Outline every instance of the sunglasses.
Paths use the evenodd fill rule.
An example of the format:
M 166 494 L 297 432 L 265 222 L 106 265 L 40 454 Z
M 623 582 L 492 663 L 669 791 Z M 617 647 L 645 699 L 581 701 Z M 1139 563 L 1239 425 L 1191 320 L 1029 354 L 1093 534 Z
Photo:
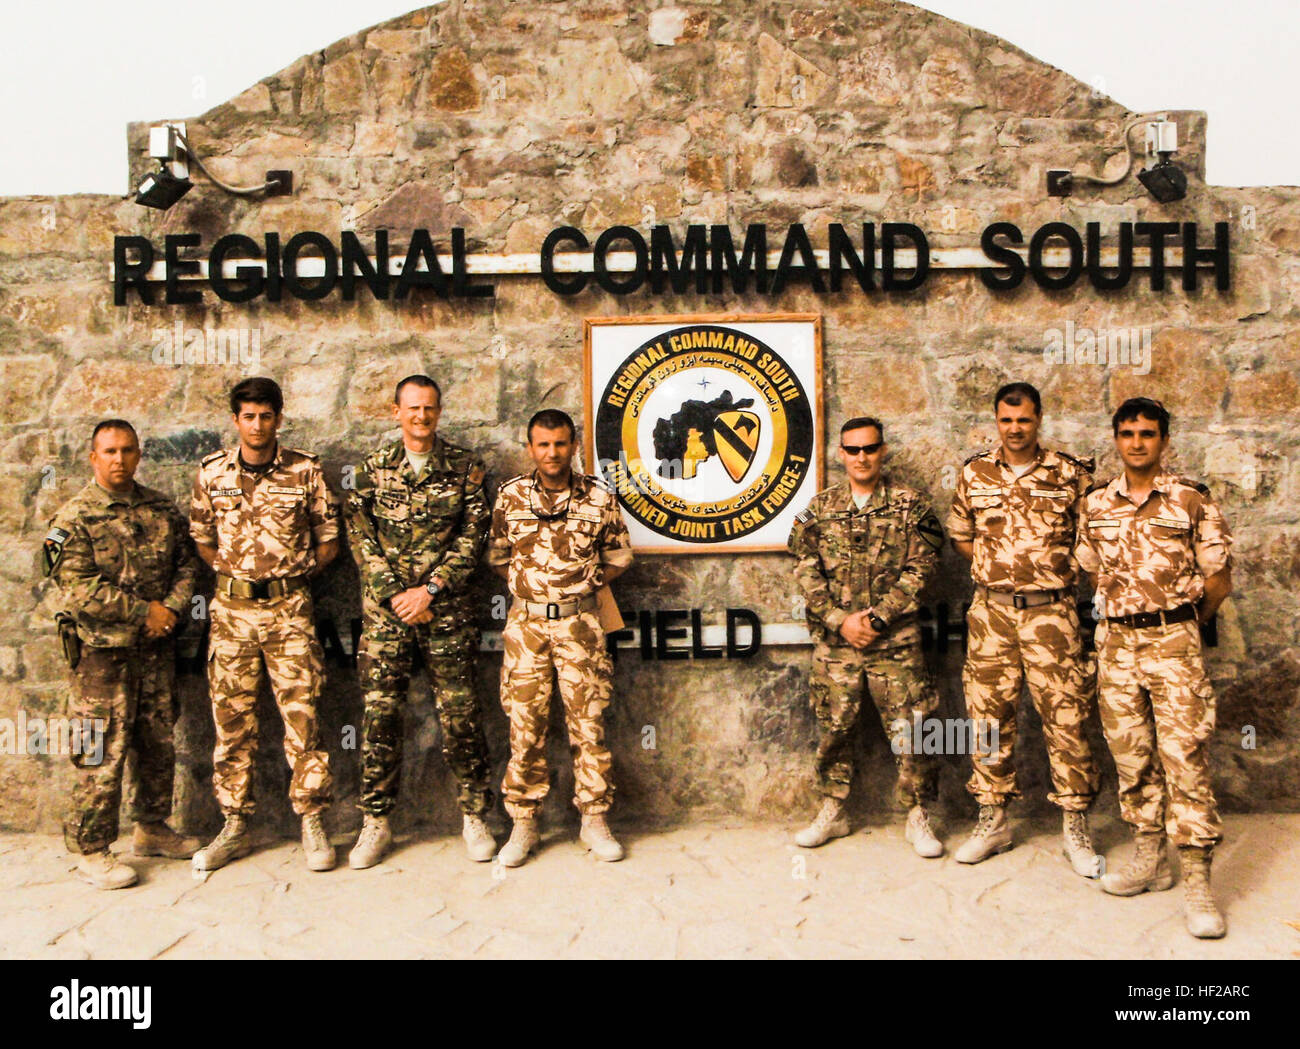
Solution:
M 874 454 L 883 446 L 884 442 L 880 441 L 875 443 L 866 445 L 855 445 L 841 444 L 841 448 L 849 457 L 854 457 L 860 454 L 865 454 L 870 455 Z

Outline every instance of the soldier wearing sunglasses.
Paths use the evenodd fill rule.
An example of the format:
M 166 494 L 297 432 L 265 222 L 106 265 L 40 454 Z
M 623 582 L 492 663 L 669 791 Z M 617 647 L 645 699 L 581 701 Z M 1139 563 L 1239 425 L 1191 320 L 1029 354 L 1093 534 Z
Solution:
M 890 735 L 899 770 L 897 797 L 909 810 L 905 836 L 919 855 L 930 858 L 942 855 L 943 847 L 930 825 L 926 806 L 936 798 L 938 767 L 933 756 L 912 753 L 908 742 L 913 725 L 938 709 L 937 693 L 922 658 L 917 617 L 920 592 L 934 570 L 943 531 L 924 496 L 881 473 L 887 450 L 880 420 L 862 416 L 848 420 L 841 429 L 839 455 L 848 479 L 816 495 L 796 519 L 787 545 L 796 558 L 795 579 L 806 601 L 808 624 L 815 641 L 809 685 L 810 699 L 820 730 L 816 772 L 823 805 L 812 823 L 795 835 L 796 844 L 811 849 L 850 832 L 845 806 L 852 780 L 854 736 L 862 701 L 869 695 Z

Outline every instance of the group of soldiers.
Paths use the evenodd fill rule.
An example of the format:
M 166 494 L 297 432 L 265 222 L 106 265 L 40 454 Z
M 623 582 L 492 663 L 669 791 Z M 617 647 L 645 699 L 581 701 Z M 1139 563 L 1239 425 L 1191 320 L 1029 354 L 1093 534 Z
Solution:
M 337 859 L 320 817 L 333 800 L 329 753 L 321 743 L 316 713 L 325 668 L 314 622 L 310 580 L 337 556 L 340 546 L 339 506 L 316 456 L 278 444 L 284 397 L 275 381 L 250 377 L 229 393 L 238 445 L 202 459 L 187 520 L 165 495 L 134 482 L 142 447 L 129 421 L 108 419 L 93 428 L 89 459 L 95 479 L 56 513 L 44 542 L 44 566 L 61 596 L 60 630 L 71 671 L 70 717 L 105 726 L 101 761 L 85 751 L 72 754 L 76 780 L 64 837 L 82 877 L 103 889 L 134 885 L 138 873 L 115 855 L 125 758 L 132 754 L 133 854 L 192 859 L 195 870 L 212 871 L 251 852 L 252 772 L 257 743 L 256 701 L 263 665 L 283 722 L 290 801 L 301 822 L 305 862 L 312 871 L 332 870 Z M 539 844 L 538 815 L 549 786 L 545 750 L 553 672 L 558 679 L 573 753 L 582 842 L 599 860 L 616 861 L 624 854 L 605 821 L 614 794 L 601 714 L 609 701 L 611 670 L 596 595 L 633 560 L 630 539 L 612 492 L 572 470 L 576 430 L 566 413 L 544 409 L 529 420 L 527 448 L 536 470 L 505 483 L 490 508 L 480 459 L 437 435 L 442 393 L 432 378 L 414 374 L 397 383 L 393 412 L 402 434 L 363 460 L 342 510 L 362 582 L 363 626 L 357 661 L 364 698 L 361 796 L 364 824 L 348 863 L 357 870 L 375 866 L 392 844 L 389 818 L 398 797 L 405 706 L 417 647 L 433 682 L 446 759 L 458 782 L 465 845 L 471 859 L 518 867 Z M 175 702 L 174 635 L 195 594 L 200 556 L 216 573 L 207 656 L 215 735 L 212 786 L 225 823 L 206 847 L 168 827 L 173 791 Z M 484 820 L 494 804 L 488 752 L 473 680 L 479 636 L 469 598 L 469 579 L 486 546 L 488 563 L 507 578 L 514 599 L 506 626 L 501 699 L 510 723 L 511 756 L 503 787 L 513 833 L 500 851 Z
M 1012 382 L 994 396 L 999 446 L 969 458 L 961 472 L 946 531 L 975 578 L 963 682 L 970 720 L 996 726 L 994 752 L 976 756 L 968 789 L 980 804 L 979 822 L 955 859 L 974 864 L 1013 846 L 1005 806 L 1017 795 L 1013 748 L 1022 683 L 1027 685 L 1043 722 L 1055 802 L 1064 812 L 1064 850 L 1074 870 L 1117 896 L 1170 888 L 1169 838 L 1180 850 L 1192 934 L 1222 937 L 1225 927 L 1208 888 L 1211 854 L 1222 835 L 1207 771 L 1215 701 L 1201 661 L 1199 629 L 1230 591 L 1228 528 L 1204 485 L 1162 472 L 1170 415 L 1157 401 L 1133 398 L 1115 412 L 1112 431 L 1125 471 L 1108 484 L 1091 484 L 1092 463 L 1039 445 L 1042 400 L 1031 385 Z M 204 872 L 249 854 L 257 693 L 264 665 L 284 726 L 284 750 L 308 868 L 329 871 L 336 859 L 320 817 L 333 800 L 330 761 L 316 724 L 324 661 L 314 628 L 310 580 L 340 552 L 339 506 L 316 456 L 279 445 L 283 394 L 270 378 L 250 378 L 229 393 L 238 444 L 202 460 L 186 519 L 165 495 L 134 482 L 142 448 L 129 421 L 99 422 L 90 439 L 93 480 L 55 515 L 44 543 L 45 570 L 61 594 L 60 629 L 72 674 L 69 715 L 106 725 L 102 762 L 74 752 L 76 780 L 64 837 L 82 876 L 101 889 L 133 885 L 138 874 L 114 855 L 125 758 L 132 753 L 134 854 L 189 858 Z M 392 412 L 402 435 L 365 458 L 347 491 L 342 513 L 361 578 L 363 614 L 358 669 L 364 701 L 360 803 L 365 819 L 348 864 L 369 869 L 388 852 L 402 761 L 403 717 L 417 648 L 434 689 L 446 760 L 456 779 L 469 858 L 519 867 L 539 845 L 538 813 L 548 789 L 546 742 L 553 679 L 558 681 L 573 761 L 581 841 L 599 860 L 616 861 L 625 853 L 605 822 L 614 790 L 602 719 L 611 691 L 608 584 L 632 563 L 631 541 L 615 496 L 601 480 L 572 470 L 577 434 L 570 416 L 551 408 L 534 414 L 526 431 L 532 471 L 505 482 L 489 506 L 483 461 L 437 434 L 442 392 L 429 376 L 412 374 L 397 384 Z M 816 495 L 794 523 L 789 542 L 814 641 L 809 692 L 820 732 L 816 769 L 824 804 L 795 842 L 813 848 L 850 832 L 845 807 L 853 774 L 853 733 L 865 697 L 874 702 L 898 753 L 898 795 L 909 809 L 905 837 L 922 857 L 943 855 L 926 807 L 936 798 L 938 765 L 908 741 L 910 731 L 938 710 L 938 695 L 920 654 L 919 595 L 937 564 L 945 530 L 923 496 L 881 472 L 887 452 L 881 421 L 862 416 L 843 423 L 838 454 L 848 479 Z M 212 782 L 225 825 L 205 848 L 169 828 L 174 767 L 174 635 L 196 592 L 199 556 L 215 571 L 207 669 L 216 734 Z M 501 702 L 509 722 L 510 757 L 501 790 L 513 828 L 500 850 L 484 820 L 495 803 L 473 672 L 479 641 L 468 581 L 485 550 L 487 564 L 506 579 L 512 599 L 504 632 Z M 1084 729 L 1095 694 L 1086 673 L 1074 595 L 1077 566 L 1092 576 L 1099 607 L 1097 701 L 1118 772 L 1121 813 L 1137 834 L 1134 858 L 1111 874 L 1092 847 L 1085 815 L 1098 790 L 1098 772 Z
M 1017 794 L 1014 748 L 1022 686 L 1027 686 L 1043 725 L 1052 788 L 1047 798 L 1063 811 L 1063 851 L 1074 871 L 1120 897 L 1167 889 L 1174 884 L 1167 844 L 1177 845 L 1184 878 L 1187 928 L 1196 937 L 1218 938 L 1227 930 L 1210 891 L 1211 858 L 1223 834 L 1210 781 L 1208 748 L 1214 727 L 1215 698 L 1203 665 L 1200 630 L 1231 591 L 1229 528 L 1205 485 L 1163 470 L 1171 416 L 1159 401 L 1127 399 L 1112 416 L 1113 437 L 1124 471 L 1109 482 L 1092 483 L 1093 462 L 1041 446 L 1042 399 L 1033 385 L 1005 384 L 993 397 L 999 445 L 969 457 L 960 473 L 946 528 L 953 547 L 971 566 L 975 592 L 969 611 L 963 686 L 969 722 L 990 728 L 991 748 L 973 748 L 969 791 L 979 803 L 978 825 L 954 856 L 959 863 L 976 864 L 1014 845 L 1006 807 Z M 881 472 L 887 450 L 881 421 L 862 416 L 843 423 L 838 453 L 848 479 L 818 494 L 797 517 L 789 539 L 814 641 L 809 694 L 820 732 L 816 767 L 823 803 L 813 822 L 795 836 L 797 844 L 811 849 L 850 832 L 845 806 L 853 773 L 853 733 L 865 693 L 874 702 L 897 755 L 899 798 L 909 810 L 904 837 L 923 858 L 944 854 L 926 809 L 936 796 L 937 758 L 917 747 L 917 727 L 935 714 L 940 702 L 919 650 L 918 595 L 936 566 L 943 532 L 925 497 Z M 1098 769 L 1085 730 L 1094 697 L 1117 771 L 1121 815 L 1134 830 L 1137 850 L 1125 866 L 1108 874 L 1090 839 L 1086 814 L 1099 789 Z M 1077 569 L 1091 576 L 1098 615 L 1096 689 L 1086 669 L 1076 602 Z

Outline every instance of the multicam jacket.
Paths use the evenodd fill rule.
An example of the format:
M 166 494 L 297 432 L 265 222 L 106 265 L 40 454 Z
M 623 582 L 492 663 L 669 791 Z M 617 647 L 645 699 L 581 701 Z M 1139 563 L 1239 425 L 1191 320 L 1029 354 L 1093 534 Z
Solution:
M 1076 553 L 1080 567 L 1096 576 L 1106 618 L 1136 613 L 1171 610 L 1187 603 L 1196 603 L 1204 593 L 1204 580 L 1229 566 L 1232 537 L 1227 523 L 1205 484 L 1169 474 L 1158 474 L 1152 491 L 1139 508 L 1129 499 L 1126 474 L 1121 474 L 1107 484 L 1096 484 L 1087 491 L 1082 504 Z
M 535 602 L 568 602 L 594 593 L 604 582 L 604 565 L 625 567 L 633 562 L 631 540 L 615 494 L 596 477 L 573 473 L 571 492 L 557 495 L 546 491 L 537 481 L 536 474 L 516 476 L 502 485 L 494 504 L 487 560 L 493 566 L 508 566 L 509 590 L 518 599 Z
M 1040 447 L 1033 468 L 1017 478 L 1010 465 L 1003 461 L 1000 448 L 976 454 L 966 461 L 958 478 L 954 499 L 946 524 L 951 540 L 974 542 L 972 577 L 976 583 L 994 590 L 1023 592 L 1068 589 L 1074 585 L 1076 570 L 1073 554 L 1079 500 L 1091 482 L 1092 461 Z
M 93 481 L 60 508 L 51 521 L 44 543 L 44 570 L 57 586 L 65 611 L 74 617 L 81 642 L 92 647 L 126 647 L 144 641 L 143 628 L 150 601 L 159 601 L 177 616 L 183 615 L 194 593 L 199 563 L 189 535 L 188 522 L 167 495 L 137 483 L 130 495 L 115 495 Z
M 939 522 L 924 496 L 883 476 L 866 504 L 859 511 L 847 481 L 816 494 L 804 511 L 797 515 L 787 545 L 796 558 L 795 579 L 805 599 L 809 630 L 820 640 L 839 643 L 838 631 L 850 613 L 870 609 L 889 626 L 888 632 L 878 644 L 882 647 L 913 643 L 920 639 L 916 618 L 920 593 L 936 565 L 943 538 Z
M 190 510 L 191 534 L 196 543 L 218 548 L 213 568 L 219 573 L 239 579 L 256 582 L 309 574 L 316 568 L 314 547 L 338 539 L 339 531 L 336 502 L 325 481 L 319 459 L 315 455 L 278 446 L 270 470 L 258 473 L 241 468 L 238 448 L 217 452 L 203 459 L 194 486 Z
M 351 547 L 367 594 L 380 603 L 409 588 L 436 580 L 451 595 L 464 592 L 482 551 L 491 514 L 483 489 L 485 467 L 472 453 L 437 436 L 428 462 L 418 476 L 414 473 L 401 440 L 383 446 L 363 460 L 344 506 Z

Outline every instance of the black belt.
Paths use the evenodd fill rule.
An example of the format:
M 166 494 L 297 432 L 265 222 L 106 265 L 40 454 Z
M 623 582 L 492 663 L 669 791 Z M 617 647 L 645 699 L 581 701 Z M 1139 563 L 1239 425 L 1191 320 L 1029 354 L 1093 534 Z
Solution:
M 1107 617 L 1105 623 L 1112 624 L 1133 628 L 1147 628 L 1190 621 L 1198 617 L 1193 604 L 1186 604 L 1177 608 L 1165 611 L 1136 613 L 1125 616 Z
M 238 579 L 218 573 L 216 579 L 218 593 L 232 598 L 264 600 L 281 597 L 293 591 L 309 588 L 309 583 L 306 576 L 300 576 L 259 581 L 250 581 Z

